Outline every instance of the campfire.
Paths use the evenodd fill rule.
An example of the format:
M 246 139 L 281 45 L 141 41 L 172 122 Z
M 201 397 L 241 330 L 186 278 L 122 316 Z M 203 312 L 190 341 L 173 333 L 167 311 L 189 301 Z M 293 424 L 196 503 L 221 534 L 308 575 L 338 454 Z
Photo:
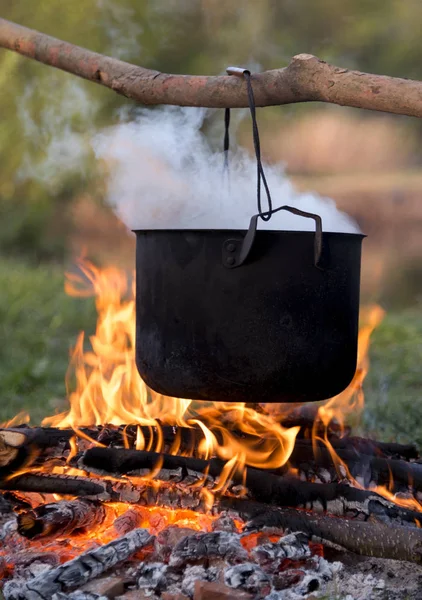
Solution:
M 96 333 L 87 340 L 81 332 L 72 353 L 67 378 L 69 410 L 45 419 L 41 427 L 32 427 L 22 414 L 0 429 L 0 481 L 1 535 L 0 566 L 5 600 L 125 598 L 201 599 L 214 598 L 305 598 L 342 581 L 344 591 L 357 584 L 342 574 L 343 566 L 338 557 L 347 552 L 386 559 L 422 562 L 421 504 L 422 472 L 416 447 L 353 437 L 348 421 L 363 410 L 362 384 L 368 369 L 368 350 L 371 333 L 382 319 L 383 311 L 375 305 L 362 315 L 357 371 L 351 385 L 339 395 L 321 404 L 265 405 L 265 389 L 255 404 L 204 402 L 165 397 L 149 389 L 139 377 L 135 362 L 135 289 L 124 273 L 114 268 L 99 269 L 82 260 L 77 273 L 67 274 L 66 289 L 69 294 L 82 297 L 95 294 L 98 313 Z

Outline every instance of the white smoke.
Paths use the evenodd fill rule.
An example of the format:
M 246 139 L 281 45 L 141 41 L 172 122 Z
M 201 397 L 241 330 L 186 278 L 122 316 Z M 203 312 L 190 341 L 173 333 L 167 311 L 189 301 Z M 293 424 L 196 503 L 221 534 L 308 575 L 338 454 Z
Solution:
M 53 73 L 42 85 L 28 84 L 22 97 L 17 104 L 19 118 L 26 141 L 27 150 L 23 156 L 17 176 L 23 180 L 30 179 L 40 181 L 49 187 L 54 191 L 65 173 L 84 171 L 87 156 L 91 149 L 89 142 L 91 137 L 88 129 L 98 107 L 97 103 L 89 97 L 85 89 L 79 82 L 72 80 L 63 80 L 61 74 Z M 73 122 L 74 118 L 84 125 L 84 134 L 75 131 Z
M 108 201 L 129 229 L 247 229 L 251 215 L 257 214 L 256 185 L 256 161 L 246 151 L 239 148 L 230 152 L 229 178 L 223 171 L 223 153 L 213 151 L 201 129 L 206 113 L 203 109 L 166 107 L 162 109 L 144 109 L 134 121 L 108 128 L 94 139 L 94 149 L 98 158 L 105 160 L 108 167 Z M 359 233 L 358 225 L 347 215 L 337 209 L 334 201 L 313 193 L 298 193 L 286 176 L 281 165 L 266 166 L 265 172 L 272 196 L 274 207 L 286 204 L 322 216 L 324 231 Z M 265 223 L 260 219 L 259 228 L 286 230 L 311 230 L 315 227 L 312 220 L 281 211 Z M 263 209 L 267 207 L 263 191 L 262 195 Z
M 141 54 L 141 47 L 139 42 L 143 29 L 140 25 L 136 16 L 135 12 L 132 8 L 113 2 L 113 0 L 97 0 L 98 14 L 101 28 L 108 39 L 107 52 L 115 58 L 123 60 L 129 60 L 134 57 Z

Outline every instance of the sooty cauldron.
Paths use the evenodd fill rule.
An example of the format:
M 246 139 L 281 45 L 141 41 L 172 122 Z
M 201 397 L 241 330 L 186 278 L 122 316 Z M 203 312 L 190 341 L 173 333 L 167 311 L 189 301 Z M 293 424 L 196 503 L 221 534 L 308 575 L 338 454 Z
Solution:
M 358 327 L 361 247 L 363 235 L 341 233 L 297 231 L 254 231 L 248 241 L 250 232 L 219 230 L 152 230 L 136 232 L 136 362 L 141 378 L 154 390 L 165 395 L 190 399 L 234 402 L 306 402 L 327 399 L 341 392 L 352 380 L 356 367 Z M 238 258 L 247 245 L 246 257 Z
M 141 377 L 154 390 L 165 395 L 189 399 L 234 402 L 306 402 L 327 399 L 341 392 L 352 380 L 356 368 L 358 329 L 361 248 L 363 235 L 323 232 L 321 217 L 287 205 L 274 209 L 262 163 L 251 74 L 248 70 L 231 67 L 227 73 L 243 77 L 246 81 L 257 164 L 257 200 L 258 214 L 252 217 L 248 231 L 234 230 L 138 230 L 136 255 L 136 364 Z M 315 220 L 316 231 L 257 231 L 258 218 L 268 222 L 272 215 L 282 209 Z M 224 147 L 227 168 L 228 162 L 230 109 L 226 109 Z M 261 184 L 265 189 L 269 210 L 263 213 L 261 205 Z

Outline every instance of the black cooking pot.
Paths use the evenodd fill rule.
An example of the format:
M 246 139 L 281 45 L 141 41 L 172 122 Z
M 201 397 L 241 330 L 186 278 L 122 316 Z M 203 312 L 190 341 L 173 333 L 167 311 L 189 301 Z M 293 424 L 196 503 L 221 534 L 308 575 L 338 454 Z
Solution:
M 262 163 L 251 73 L 246 69 L 230 68 L 227 72 L 245 79 L 250 110 L 257 167 L 257 200 L 258 214 L 252 217 L 248 231 L 194 230 L 137 231 L 136 272 L 136 361 L 140 375 L 153 390 L 168 396 L 204 400 L 232 402 L 302 402 L 322 400 L 338 394 L 350 383 L 356 369 L 362 234 L 322 233 L 321 217 L 287 206 L 274 209 Z M 315 220 L 316 231 L 257 231 L 258 218 L 267 221 L 281 209 Z M 226 109 L 224 145 L 226 170 L 228 165 L 230 109 Z M 268 210 L 264 212 L 261 203 L 261 186 L 267 195 Z
M 316 232 L 288 231 L 256 231 L 256 216 L 248 231 L 206 230 L 171 230 L 137 231 L 136 270 L 136 360 L 139 373 L 148 386 L 164 395 L 198 400 L 254 402 L 307 402 L 325 399 L 340 393 L 352 380 L 356 367 L 358 326 L 361 246 L 363 235 L 322 232 L 319 219 Z

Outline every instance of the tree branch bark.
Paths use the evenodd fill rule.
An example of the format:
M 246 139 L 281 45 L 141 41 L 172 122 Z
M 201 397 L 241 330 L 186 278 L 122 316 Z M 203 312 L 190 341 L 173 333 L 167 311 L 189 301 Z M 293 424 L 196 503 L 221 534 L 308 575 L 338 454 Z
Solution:
M 55 67 L 109 88 L 122 95 L 146 105 L 167 104 L 185 106 L 197 106 L 217 108 L 230 107 L 235 108 L 248 106 L 245 82 L 236 77 L 222 76 L 197 76 L 165 74 L 105 56 L 0 18 L 0 47 L 14 51 L 47 65 Z M 309 54 L 299 54 L 293 58 L 287 67 L 252 75 L 257 106 L 281 105 L 301 102 L 318 101 L 359 108 L 422 117 L 422 82 L 354 71 L 333 66 Z

